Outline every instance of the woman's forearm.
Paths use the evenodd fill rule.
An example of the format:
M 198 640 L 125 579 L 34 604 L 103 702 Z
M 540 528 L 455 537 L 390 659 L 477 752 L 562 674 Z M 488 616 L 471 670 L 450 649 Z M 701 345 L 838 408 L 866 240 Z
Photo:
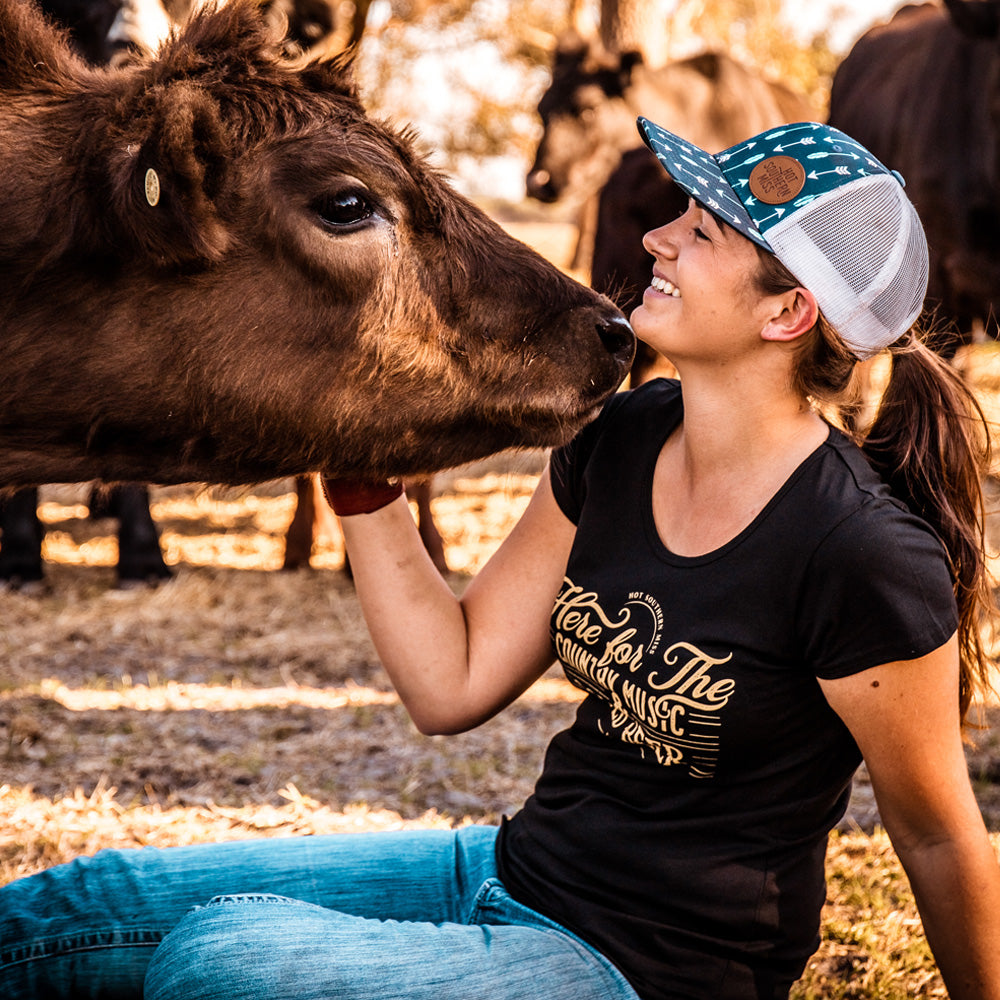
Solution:
M 984 832 L 971 832 L 961 843 L 950 841 L 909 851 L 904 848 L 899 852 L 916 897 L 926 935 L 952 1000 L 1000 1000 L 1000 867 L 990 841 Z
M 360 604 L 381 659 L 417 727 L 428 733 L 460 732 L 486 720 L 523 692 L 553 661 L 548 619 L 563 577 L 575 530 L 554 501 L 546 473 L 514 529 L 458 600 L 432 563 L 420 539 L 404 498 L 372 513 L 342 519 Z
M 465 618 L 461 605 L 430 559 L 416 529 L 405 498 L 401 498 L 374 513 L 344 518 L 342 523 L 356 589 L 363 612 L 379 656 L 416 725 L 421 729 L 437 730 L 434 722 L 443 706 L 460 704 L 468 676 L 468 644 Z

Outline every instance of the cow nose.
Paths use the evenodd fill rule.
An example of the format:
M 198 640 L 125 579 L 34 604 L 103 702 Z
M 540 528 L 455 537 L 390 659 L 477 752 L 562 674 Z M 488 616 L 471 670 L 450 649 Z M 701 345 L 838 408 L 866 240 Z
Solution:
M 635 338 L 632 329 L 627 320 L 620 316 L 605 318 L 597 324 L 597 331 L 603 345 L 617 360 L 630 361 L 635 349 Z

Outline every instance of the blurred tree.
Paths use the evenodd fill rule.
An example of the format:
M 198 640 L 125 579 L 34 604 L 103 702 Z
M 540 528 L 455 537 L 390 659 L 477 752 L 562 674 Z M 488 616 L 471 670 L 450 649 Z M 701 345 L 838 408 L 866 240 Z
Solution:
M 524 174 L 538 140 L 540 125 L 535 108 L 550 79 L 550 66 L 555 39 L 571 25 L 585 35 L 598 34 L 611 51 L 638 50 L 651 65 L 706 49 L 722 50 L 810 97 L 819 115 L 825 114 L 829 83 L 837 61 L 825 30 L 803 40 L 794 25 L 795 0 L 473 0 L 354 0 L 364 32 L 356 65 L 363 95 L 370 108 L 400 123 L 413 123 L 441 166 L 464 179 L 473 194 L 490 194 L 495 185 L 489 168 L 506 160 L 508 172 Z
M 796 0 L 677 0 L 672 26 L 674 44 L 690 45 L 692 37 L 700 41 L 704 47 L 720 49 L 810 98 L 818 113 L 825 116 L 831 79 L 840 57 L 831 50 L 829 30 L 825 28 L 810 37 L 802 38 L 795 28 Z
M 820 114 L 825 112 L 830 81 L 839 58 L 831 49 L 828 29 L 804 38 L 795 28 L 796 0 L 601 0 L 600 38 L 610 51 L 640 50 L 648 64 L 655 65 L 707 48 L 724 51 L 767 76 L 781 81 L 809 97 Z
M 529 160 L 540 128 L 534 108 L 549 79 L 549 68 L 555 39 L 571 22 L 569 1 L 534 0 L 374 0 L 358 56 L 358 74 L 367 105 L 397 121 L 415 123 L 425 143 L 448 170 L 466 173 L 472 160 L 502 156 Z

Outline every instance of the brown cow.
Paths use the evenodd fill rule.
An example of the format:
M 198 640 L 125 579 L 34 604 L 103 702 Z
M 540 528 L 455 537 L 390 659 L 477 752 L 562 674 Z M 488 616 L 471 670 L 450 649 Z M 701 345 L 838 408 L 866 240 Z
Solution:
M 657 68 L 647 67 L 639 53 L 609 54 L 596 43 L 570 33 L 560 41 L 553 64 L 552 81 L 537 107 L 544 129 L 526 183 L 529 196 L 548 202 L 564 199 L 581 201 L 595 194 L 605 184 L 624 151 L 642 145 L 635 128 L 636 116 L 644 115 L 711 151 L 719 151 L 776 124 L 813 117 L 809 103 L 783 85 L 768 81 L 723 53 L 707 52 Z
M 76 52 L 93 65 L 118 65 L 135 56 L 151 56 L 168 36 L 171 26 L 184 23 L 201 0 L 36 0 L 43 13 L 66 30 Z M 157 583 L 172 576 L 161 552 L 159 534 L 149 509 L 149 488 L 143 483 L 117 483 L 110 487 L 94 486 L 88 502 L 90 518 L 113 517 L 118 521 L 117 586 L 124 587 Z M 38 488 L 33 486 L 0 495 L 0 585 L 33 590 L 44 578 L 42 547 L 45 529 L 37 514 Z M 281 46 L 286 54 L 297 55 L 331 38 L 337 25 L 333 0 L 259 0 L 269 22 L 284 33 Z M 308 496 L 308 503 L 300 501 L 286 539 L 286 569 L 309 565 L 314 534 L 323 529 L 324 507 L 313 504 L 311 477 L 302 477 L 297 486 L 298 497 Z M 442 540 L 430 512 L 430 483 L 421 481 L 407 492 L 417 501 L 419 526 L 436 566 L 446 571 Z
M 200 14 L 151 61 L 110 72 L 83 64 L 24 0 L 0 0 L 0 261 L 5 277 L 0 293 L 5 337 L 0 342 L 0 482 L 23 484 L 81 480 L 245 483 L 319 470 L 342 476 L 420 475 L 513 446 L 550 446 L 566 440 L 622 380 L 635 345 L 628 325 L 606 299 L 570 280 L 456 193 L 415 151 L 413 139 L 367 117 L 342 61 L 295 66 L 280 60 L 253 0 L 238 0 Z

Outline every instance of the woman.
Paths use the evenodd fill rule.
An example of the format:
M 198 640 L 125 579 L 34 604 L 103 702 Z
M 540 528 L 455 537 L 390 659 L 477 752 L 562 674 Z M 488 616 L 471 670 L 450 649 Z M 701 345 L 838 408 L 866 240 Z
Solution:
M 887 827 L 913 885 L 932 947 L 953 998 L 1000 998 L 1000 871 L 969 784 L 961 742 L 961 721 L 987 670 L 977 631 L 988 597 L 980 532 L 975 407 L 959 381 L 908 333 L 923 302 L 927 262 L 922 230 L 898 180 L 850 138 L 813 123 L 772 130 L 714 158 L 643 119 L 639 129 L 670 174 L 693 197 L 684 215 L 645 237 L 655 261 L 651 283 L 632 319 L 637 335 L 675 363 L 680 376 L 613 397 L 599 418 L 554 457 L 520 523 L 458 601 L 426 557 L 398 485 L 327 482 L 328 498 L 342 517 L 360 600 L 381 657 L 417 726 L 426 733 L 451 733 L 474 727 L 509 704 L 551 664 L 553 646 L 570 679 L 588 693 L 573 727 L 553 739 L 534 796 L 503 827 L 101 853 L 0 889 L 0 989 L 4 996 L 137 996 L 144 974 L 146 997 L 597 998 L 656 1000 L 785 997 L 818 942 L 826 836 L 845 810 L 852 773 L 864 755 Z M 845 389 L 855 363 L 888 347 L 894 355 L 892 380 L 863 452 L 823 419 L 817 407 Z

